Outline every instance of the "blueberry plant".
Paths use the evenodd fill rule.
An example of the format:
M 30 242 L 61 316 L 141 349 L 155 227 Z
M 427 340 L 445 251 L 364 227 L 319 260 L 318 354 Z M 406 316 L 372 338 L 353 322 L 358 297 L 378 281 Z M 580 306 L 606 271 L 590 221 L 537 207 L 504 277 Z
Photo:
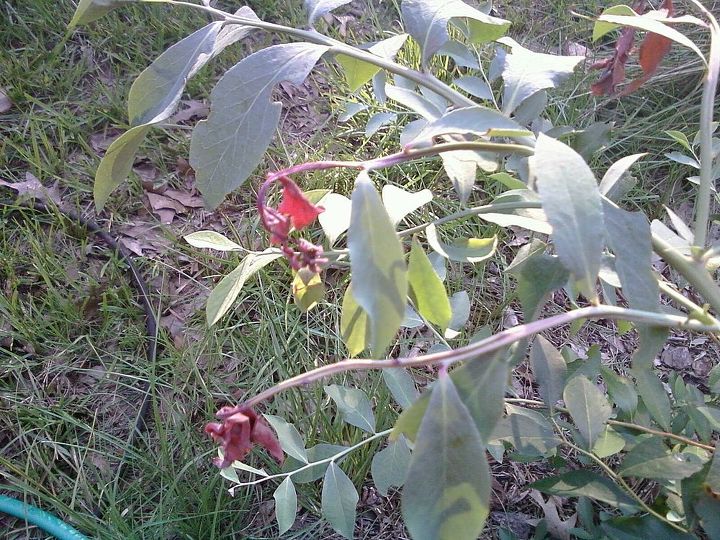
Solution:
M 670 210 L 673 229 L 622 206 L 634 180 L 628 171 L 643 153 L 620 158 L 599 178 L 585 160 L 601 145 L 602 124 L 583 131 L 551 124 L 544 116 L 549 92 L 568 78 L 585 58 L 535 53 L 506 36 L 510 23 L 491 14 L 491 6 L 473 7 L 460 0 L 402 0 L 401 15 L 405 32 L 375 43 L 350 45 L 318 32 L 317 21 L 349 0 L 305 0 L 308 29 L 299 29 L 261 20 L 246 6 L 231 14 L 203 2 L 144 0 L 207 13 L 214 20 L 162 53 L 133 83 L 128 98 L 129 129 L 110 146 L 97 171 L 93 195 L 99 211 L 130 172 L 134 156 L 150 129 L 163 126 L 177 106 L 188 80 L 228 46 L 254 31 L 270 32 L 289 41 L 260 49 L 230 68 L 212 90 L 209 116 L 194 127 L 189 158 L 207 207 L 214 208 L 252 176 L 278 128 L 282 106 L 271 98 L 279 82 L 302 83 L 319 62 L 335 63 L 345 76 L 350 93 L 369 86 L 378 102 L 395 104 L 416 118 L 402 126 L 397 152 L 363 161 L 319 161 L 296 163 L 267 174 L 258 191 L 257 210 L 268 247 L 260 253 L 248 250 L 214 231 L 198 231 L 185 238 L 194 247 L 244 253 L 240 265 L 217 284 L 207 303 L 207 322 L 213 326 L 230 308 L 253 273 L 270 264 L 285 265 L 298 310 L 321 309 L 326 269 L 333 267 L 348 272 L 339 328 L 349 357 L 292 377 L 219 411 L 205 431 L 221 445 L 216 463 L 237 486 L 275 483 L 275 509 L 280 535 L 291 529 L 297 510 L 296 483 L 322 480 L 322 514 L 340 535 L 353 537 L 358 492 L 342 468 L 343 457 L 371 441 L 388 440 L 372 459 L 371 475 L 380 494 L 401 487 L 403 518 L 413 539 L 476 539 L 489 515 L 491 476 L 488 460 L 574 456 L 555 474 L 531 484 L 540 493 L 576 498 L 581 523 L 553 535 L 592 538 L 693 538 L 697 534 L 720 539 L 720 460 L 714 452 L 720 425 L 720 370 L 711 370 L 708 394 L 676 374 L 664 385 L 652 365 L 673 328 L 720 338 L 720 287 L 716 279 L 720 246 L 708 245 L 708 229 L 720 167 L 713 115 L 720 60 L 720 27 L 700 0 L 689 0 L 685 15 L 669 0 L 649 11 L 644 2 L 610 7 L 598 17 L 592 38 L 618 34 L 613 56 L 591 66 L 603 71 L 591 90 L 595 94 L 628 94 L 649 80 L 672 45 L 687 47 L 702 60 L 704 68 L 700 126 L 696 133 L 668 132 L 684 150 L 668 157 L 697 168 L 694 222 L 688 225 Z M 533 240 L 520 248 L 507 269 L 522 307 L 522 322 L 492 335 L 468 337 L 461 334 L 471 308 L 466 292 L 448 295 L 444 281 L 446 260 L 468 266 L 486 261 L 497 251 L 498 236 L 457 238 L 448 226 L 461 219 L 527 229 Z M 308 448 L 291 419 L 260 413 L 264 403 L 286 391 L 320 381 L 344 422 L 368 434 L 352 447 L 323 445 Z M 598 353 L 582 361 L 559 352 L 541 333 L 592 319 L 613 319 L 621 332 L 634 327 L 640 340 L 626 375 L 601 364 Z M 409 228 L 405 218 L 433 200 L 431 190 L 410 192 L 391 184 L 377 188 L 377 170 L 439 157 L 463 209 Z M 372 400 L 363 389 L 329 383 L 334 374 L 379 369 L 401 413 L 392 429 L 377 431 Z M 326 189 L 302 192 L 303 173 L 340 168 L 356 178 L 350 198 Z M 392 346 L 401 327 L 427 326 L 440 344 L 424 354 L 403 357 Z M 528 357 L 542 400 L 507 397 L 510 370 Z M 86 24 L 133 0 L 81 0 L 70 26 Z M 504 192 L 481 206 L 466 205 L 478 178 L 503 186 Z M 653 251 L 694 289 L 693 301 L 652 267 Z M 243 462 L 256 444 L 284 466 L 272 475 Z M 437 55 L 450 56 L 463 75 L 444 82 L 431 69 Z M 437 366 L 437 379 L 419 394 L 409 368 Z M 563 288 L 568 308 L 558 315 L 542 316 L 550 293 Z M 705 52 L 683 32 L 694 25 L 711 35 Z M 368 136 L 397 117 L 386 112 L 369 117 Z M 416 66 L 395 61 L 406 46 L 419 51 Z M 625 83 L 626 67 L 636 54 L 642 74 Z M 648 479 L 657 487 L 650 495 L 637 492 L 635 479 Z M 347 106 L 346 119 L 368 106 L 355 102 Z M 315 226 L 325 234 L 320 244 L 307 239 Z

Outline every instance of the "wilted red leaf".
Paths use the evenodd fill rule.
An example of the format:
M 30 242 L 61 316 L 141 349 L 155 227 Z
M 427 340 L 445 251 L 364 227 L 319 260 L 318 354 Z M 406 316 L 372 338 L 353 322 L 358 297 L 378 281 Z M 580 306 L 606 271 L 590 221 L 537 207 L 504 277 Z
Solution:
M 250 452 L 255 442 L 264 448 L 280 463 L 285 459 L 277 437 L 265 420 L 250 409 L 244 409 L 225 418 L 223 423 L 211 423 L 205 426 L 205 430 L 215 441 L 221 443 L 224 458 L 215 458 L 214 462 L 218 467 L 223 468 L 230 466 L 232 462 L 244 459 Z M 222 415 L 223 409 L 217 414 Z
M 626 28 L 622 33 L 616 45 L 614 56 L 593 66 L 594 69 L 608 68 L 598 81 L 591 86 L 592 93 L 596 95 L 606 95 L 614 93 L 617 87 L 625 78 L 625 67 L 634 42 L 634 28 Z M 663 59 L 671 48 L 672 43 L 670 39 L 658 34 L 648 32 L 645 37 L 640 47 L 639 56 L 639 62 L 643 72 L 643 76 L 633 81 L 622 91 L 621 95 L 627 95 L 635 91 L 654 75 Z M 659 12 L 669 17 L 673 15 L 673 5 L 672 0 L 666 0 Z M 636 9 L 636 12 L 641 13 L 642 9 Z
M 314 221 L 324 208 L 312 204 L 294 182 L 286 177 L 279 179 L 283 186 L 283 196 L 282 201 L 278 209 L 280 213 L 290 217 L 292 225 L 296 230 L 300 230 Z

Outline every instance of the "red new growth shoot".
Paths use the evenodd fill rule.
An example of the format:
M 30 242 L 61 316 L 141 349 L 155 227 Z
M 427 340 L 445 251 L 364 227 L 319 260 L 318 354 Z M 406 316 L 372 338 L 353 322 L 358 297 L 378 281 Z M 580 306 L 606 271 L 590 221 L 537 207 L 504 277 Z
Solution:
M 283 186 L 283 197 L 278 209 L 280 213 L 290 218 L 292 225 L 296 230 L 300 230 L 314 221 L 324 208 L 314 205 L 306 198 L 304 194 L 294 182 L 287 177 L 282 177 L 278 179 Z
M 276 435 L 266 421 L 250 409 L 244 409 L 225 418 L 223 423 L 210 423 L 206 425 L 205 430 L 216 442 L 220 443 L 223 449 L 223 458 L 216 458 L 213 463 L 221 468 L 227 468 L 235 461 L 241 461 L 248 455 L 254 444 L 258 444 L 267 450 L 281 464 L 285 458 Z M 225 407 L 218 411 L 218 416 L 223 416 L 223 412 L 229 408 Z

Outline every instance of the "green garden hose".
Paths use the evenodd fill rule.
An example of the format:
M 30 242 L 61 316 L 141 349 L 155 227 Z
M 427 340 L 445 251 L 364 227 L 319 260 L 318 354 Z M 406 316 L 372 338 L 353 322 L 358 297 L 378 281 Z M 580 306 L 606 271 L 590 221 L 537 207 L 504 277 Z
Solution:
M 4 495 L 0 495 L 0 513 L 4 513 L 23 520 L 41 529 L 59 540 L 88 540 L 88 538 L 72 527 L 54 515 L 16 499 Z

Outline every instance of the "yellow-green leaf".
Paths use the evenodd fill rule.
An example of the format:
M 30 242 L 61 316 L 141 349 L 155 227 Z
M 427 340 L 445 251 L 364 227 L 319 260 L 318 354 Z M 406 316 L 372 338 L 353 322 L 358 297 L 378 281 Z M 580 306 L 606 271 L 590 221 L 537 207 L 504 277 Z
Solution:
M 427 320 L 443 329 L 447 328 L 452 316 L 452 312 L 449 300 L 443 284 L 434 269 L 431 263 L 417 239 L 414 239 L 410 255 L 408 267 L 408 279 L 410 287 L 410 295 L 417 310 Z

